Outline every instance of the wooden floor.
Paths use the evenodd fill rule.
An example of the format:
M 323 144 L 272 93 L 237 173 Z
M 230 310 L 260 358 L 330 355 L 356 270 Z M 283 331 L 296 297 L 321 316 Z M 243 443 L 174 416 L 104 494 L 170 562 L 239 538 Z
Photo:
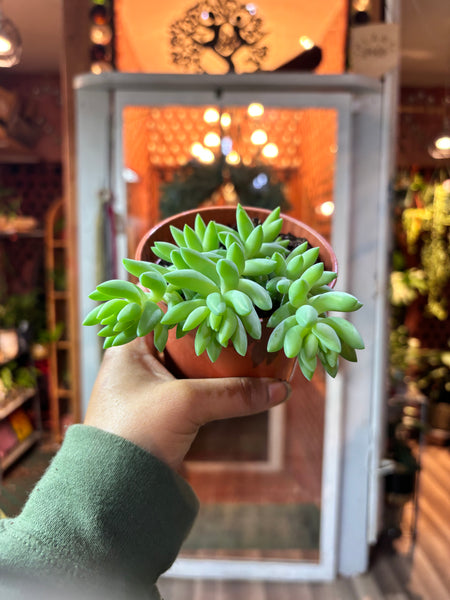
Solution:
M 422 460 L 423 467 L 420 479 L 419 511 L 416 543 L 412 547 L 409 532 L 411 518 L 411 504 L 404 510 L 403 536 L 392 544 L 382 542 L 374 549 L 369 572 L 359 576 L 330 583 L 280 583 L 233 581 L 190 581 L 162 578 L 159 585 L 164 600 L 398 600 L 450 600 L 450 449 L 430 446 L 425 449 Z

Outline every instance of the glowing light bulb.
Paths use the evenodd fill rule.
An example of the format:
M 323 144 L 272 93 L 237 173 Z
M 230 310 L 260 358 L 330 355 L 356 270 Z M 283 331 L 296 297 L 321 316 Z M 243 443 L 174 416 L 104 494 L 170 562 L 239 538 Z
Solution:
M 224 128 L 228 128 L 231 124 L 231 115 L 228 113 L 224 113 L 221 115 L 220 122 L 221 126 Z
M 203 118 L 206 123 L 215 123 L 219 121 L 220 116 L 218 110 L 214 108 L 207 108 L 204 113 Z
M 203 142 L 204 140 L 204 145 L 208 147 L 218 147 L 220 144 L 220 137 L 217 133 L 213 132 L 210 132 L 205 135 Z
M 233 143 L 232 139 L 228 136 L 226 136 L 222 139 L 221 144 L 221 148 L 222 154 L 226 156 L 227 155 L 231 152 L 233 147 Z
M 226 162 L 229 164 L 234 165 L 239 164 L 241 159 L 237 151 L 233 150 L 226 156 Z
M 6 54 L 11 51 L 12 46 L 11 41 L 7 38 L 3 36 L 0 36 L 0 54 Z
M 250 117 L 256 118 L 262 116 L 264 113 L 264 107 L 262 104 L 258 103 L 251 103 L 248 107 L 247 111 Z
M 446 135 L 439 137 L 435 142 L 435 146 L 440 150 L 450 150 L 450 136 Z
M 326 201 L 317 207 L 317 212 L 324 216 L 331 216 L 334 212 L 334 202 L 330 201 Z
M 314 46 L 314 42 L 307 36 L 301 36 L 299 40 L 299 44 L 301 45 L 304 50 L 309 50 L 313 48 Z
M 201 154 L 198 158 L 199 161 L 205 164 L 210 164 L 214 162 L 215 158 L 215 157 L 214 153 L 210 150 L 204 147 L 201 153 Z
M 265 131 L 261 129 L 258 129 L 253 132 L 251 136 L 251 142 L 255 145 L 262 145 L 266 143 L 267 141 L 267 135 Z
M 193 157 L 199 158 L 204 149 L 201 143 L 197 142 L 196 142 L 191 145 L 190 150 L 191 153 Z
M 262 150 L 262 154 L 267 158 L 274 158 L 278 155 L 279 151 L 277 145 L 274 143 L 267 143 Z
M 93 43 L 101 45 L 106 45 L 110 43 L 112 38 L 112 28 L 108 25 L 92 25 L 90 32 L 90 38 Z

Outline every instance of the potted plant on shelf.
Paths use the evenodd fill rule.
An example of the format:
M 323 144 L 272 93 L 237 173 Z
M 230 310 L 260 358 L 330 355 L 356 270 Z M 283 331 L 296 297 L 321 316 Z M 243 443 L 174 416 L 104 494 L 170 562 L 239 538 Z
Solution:
M 157 351 L 165 351 L 169 361 L 182 375 L 190 377 L 210 377 L 248 375 L 288 378 L 296 360 L 307 380 L 312 379 L 318 359 L 331 376 L 336 376 L 340 357 L 356 362 L 356 350 L 364 347 L 363 340 L 353 324 L 341 317 L 327 315 L 329 311 L 354 311 L 363 306 L 353 295 L 331 289 L 337 277 L 335 256 L 329 244 L 311 228 L 275 210 L 238 207 L 209 208 L 182 213 L 160 223 L 144 237 L 138 248 L 135 260 L 123 259 L 128 272 L 139 279 L 139 285 L 130 281 L 112 280 L 100 284 L 90 295 L 91 299 L 102 302 L 86 315 L 84 325 L 103 325 L 98 335 L 105 338 L 104 348 L 124 344 L 152 332 Z

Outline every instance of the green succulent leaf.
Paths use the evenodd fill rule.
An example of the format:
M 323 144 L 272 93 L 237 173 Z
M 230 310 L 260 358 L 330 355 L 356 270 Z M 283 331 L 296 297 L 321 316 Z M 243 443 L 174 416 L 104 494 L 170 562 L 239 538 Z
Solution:
M 264 275 L 267 275 L 273 272 L 276 266 L 275 260 L 267 259 L 256 258 L 246 260 L 243 275 L 248 277 Z
M 167 270 L 165 267 L 146 261 L 137 260 L 126 258 L 124 258 L 122 262 L 127 271 L 138 278 L 145 272 L 157 272 L 161 273 Z
M 253 223 L 251 219 L 243 208 L 239 203 L 236 210 L 236 217 L 238 232 L 242 240 L 246 240 L 251 234 L 254 229 Z
M 289 261 L 286 268 L 286 276 L 290 278 L 290 279 L 294 279 L 298 278 L 304 269 L 304 264 L 303 255 L 299 254 Z
M 340 355 L 346 360 L 352 362 L 357 362 L 357 357 L 356 350 L 344 341 L 341 338 L 341 350 Z
M 324 269 L 324 265 L 320 262 L 312 265 L 305 270 L 301 276 L 301 279 L 307 283 L 309 289 L 317 283 L 323 273 Z
M 263 240 L 265 243 L 269 243 L 273 242 L 277 238 L 281 231 L 283 223 L 283 220 L 279 218 L 267 224 L 267 220 L 263 223 L 262 227 L 263 231 Z
M 150 301 L 149 301 L 144 304 L 144 307 L 142 313 L 138 323 L 137 330 L 137 336 L 144 336 L 151 332 L 160 322 L 164 314 L 160 307 Z
M 101 305 L 97 314 L 99 321 L 101 321 L 107 317 L 112 315 L 117 316 L 118 313 L 128 304 L 127 300 L 119 298 L 115 298 L 108 301 Z
M 256 306 L 262 310 L 270 310 L 272 307 L 272 300 L 270 295 L 268 291 L 262 286 L 253 280 L 242 278 L 238 284 L 238 290 L 242 292 L 248 296 L 253 302 Z
M 141 274 L 139 279 L 141 284 L 146 288 L 151 291 L 152 299 L 156 302 L 160 301 L 167 289 L 167 284 L 165 278 L 159 272 L 155 271 L 148 271 Z
M 95 307 L 87 314 L 82 323 L 82 325 L 89 326 L 97 324 L 102 321 L 98 317 L 99 312 L 103 305 L 99 305 Z
M 203 247 L 203 251 L 212 251 L 218 249 L 220 244 L 218 235 L 214 221 L 210 221 L 207 226 L 203 239 L 202 245 Z
M 171 326 L 180 323 L 186 320 L 188 316 L 192 311 L 201 306 L 205 306 L 205 299 L 196 299 L 175 304 L 169 308 L 161 320 L 161 324 Z
M 320 250 L 320 248 L 316 247 L 310 249 L 305 251 L 302 255 L 303 259 L 303 267 L 305 271 L 307 269 L 311 266 L 317 261 L 319 256 Z
M 218 316 L 223 315 L 226 309 L 226 304 L 224 299 L 220 293 L 216 292 L 209 294 L 206 298 L 206 304 L 209 309 L 213 314 Z
M 112 343 L 112 347 L 123 345 L 128 343 L 132 341 L 136 338 L 136 330 L 135 326 L 131 326 L 131 327 L 121 332 L 117 335 Z
M 217 335 L 217 340 L 221 346 L 226 347 L 230 339 L 236 330 L 237 326 L 237 318 L 235 314 L 232 310 L 228 309 L 227 310 L 222 320 L 220 328 Z
M 319 346 L 318 339 L 312 332 L 306 335 L 303 346 L 304 357 L 308 360 L 312 360 L 317 354 Z
M 223 294 L 223 298 L 228 306 L 232 308 L 238 315 L 243 316 L 249 315 L 253 310 L 253 305 L 251 300 L 247 294 L 241 291 L 237 290 L 229 290 Z
M 341 317 L 326 317 L 321 320 L 333 328 L 341 340 L 354 349 L 364 349 L 364 343 L 362 338 L 356 327 L 349 321 Z
M 117 320 L 125 322 L 134 322 L 138 321 L 141 315 L 142 311 L 141 304 L 132 302 L 125 305 L 120 311 L 117 315 Z
M 295 358 L 300 352 L 303 342 L 305 332 L 299 325 L 295 325 L 288 329 L 285 336 L 283 346 L 285 355 L 289 358 Z
M 96 289 L 92 292 L 90 293 L 88 297 L 93 300 L 96 301 L 106 301 L 111 297 L 107 295 L 103 293 L 102 293 Z
M 186 241 L 188 247 L 192 249 L 200 252 L 204 249 L 201 241 L 195 232 L 191 227 L 186 224 L 183 229 L 184 237 Z
M 260 249 L 263 242 L 263 232 L 262 225 L 257 225 L 259 226 L 255 227 L 244 243 L 245 245 L 245 254 L 247 258 L 251 258 L 255 256 Z
M 215 262 L 198 251 L 190 248 L 184 248 L 180 250 L 182 257 L 186 264 L 186 266 L 201 273 L 213 281 L 215 284 L 220 285 L 220 279 Z
M 199 213 L 196 214 L 194 228 L 197 235 L 200 240 L 203 241 L 206 229 L 206 225 L 204 221 Z M 203 251 L 203 247 L 202 245 L 202 249 Z
M 197 327 L 209 316 L 210 312 L 209 308 L 206 306 L 200 306 L 192 311 L 188 316 L 185 321 L 183 327 L 183 331 L 189 331 Z
M 111 336 L 116 334 L 112 325 L 108 325 L 104 327 L 98 332 L 98 336 L 102 337 L 106 337 Z
M 112 298 L 124 298 L 131 301 L 140 303 L 145 296 L 141 289 L 135 284 L 128 281 L 115 279 L 107 281 L 98 285 L 97 290 Z
M 339 337 L 331 326 L 322 322 L 318 322 L 313 326 L 312 330 L 314 334 L 318 339 L 321 344 L 330 350 L 337 352 L 341 352 L 341 343 Z
M 254 339 L 260 339 L 262 334 L 262 328 L 260 319 L 257 314 L 253 307 L 252 310 L 248 315 L 240 315 L 241 320 L 246 330 L 250 336 Z
M 236 266 L 240 275 L 244 271 L 245 265 L 245 258 L 243 250 L 241 246 L 234 241 L 230 246 L 227 251 L 226 258 L 233 262 Z
M 213 331 L 218 332 L 222 323 L 223 315 L 215 315 L 215 314 L 211 312 L 209 316 L 208 321 L 210 327 Z
M 318 315 L 317 311 L 309 305 L 306 304 L 301 306 L 297 309 L 295 314 L 298 325 L 302 327 L 309 327 L 317 321 Z
M 278 325 L 284 320 L 295 314 L 295 309 L 290 303 L 286 303 L 281 305 L 278 309 L 275 310 L 269 318 L 268 323 L 268 327 L 274 328 Z
M 311 297 L 309 301 L 312 306 L 316 309 L 319 314 L 329 311 L 335 311 L 350 312 L 358 310 L 362 305 L 355 296 L 352 295 L 345 292 L 335 291 L 331 291 L 326 293 Z
M 237 288 L 239 281 L 239 273 L 238 269 L 235 264 L 231 261 L 227 259 L 220 259 L 217 263 L 217 271 L 220 277 L 221 283 L 221 292 L 223 293 L 233 289 Z
M 154 331 L 154 343 L 155 347 L 159 352 L 163 352 L 167 342 L 168 336 L 168 332 L 169 328 L 160 323 L 155 326 Z
M 177 249 L 177 250 L 172 251 L 170 255 L 170 259 L 173 264 L 177 270 L 181 270 L 190 268 L 189 267 L 188 265 L 185 261 L 181 253 L 181 249 Z
M 178 246 L 169 242 L 157 241 L 152 248 L 152 250 L 156 256 L 160 257 L 159 258 L 168 262 L 172 262 L 170 257 L 172 250 L 178 250 Z
M 308 246 L 308 242 L 305 241 L 294 249 L 294 250 L 287 256 L 286 261 L 287 266 L 293 259 L 302 254 L 307 250 Z
M 291 284 L 289 290 L 289 300 L 292 305 L 296 308 L 302 305 L 306 301 L 309 288 L 308 284 L 302 279 L 298 279 Z
M 217 285 L 205 275 L 191 269 L 181 269 L 183 270 L 169 272 L 165 276 L 166 281 L 180 288 L 191 290 L 206 297 L 208 294 L 220 291 Z
M 178 228 L 172 225 L 170 227 L 170 231 L 172 236 L 178 247 L 187 247 L 187 243 L 185 239 L 184 233 Z
M 242 356 L 246 355 L 248 344 L 248 337 L 244 326 L 240 318 L 237 316 L 237 324 L 236 329 L 231 339 L 236 352 Z
M 269 352 L 276 352 L 282 349 L 284 344 L 284 340 L 287 332 L 292 327 L 296 326 L 296 321 L 295 316 L 289 316 L 280 322 L 275 328 L 271 334 L 269 338 L 267 347 Z
M 212 338 L 212 331 L 205 320 L 199 327 L 196 333 L 194 346 L 196 355 L 199 356 L 205 351 Z
M 218 343 L 216 339 L 212 338 L 209 342 L 206 349 L 208 355 L 212 363 L 216 362 L 221 352 L 222 346 Z

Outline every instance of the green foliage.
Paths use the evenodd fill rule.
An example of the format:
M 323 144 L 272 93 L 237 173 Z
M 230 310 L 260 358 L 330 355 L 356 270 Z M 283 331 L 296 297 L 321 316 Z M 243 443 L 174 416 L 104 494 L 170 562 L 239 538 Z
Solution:
M 261 311 L 271 311 L 267 326 L 273 329 L 267 348 L 270 353 L 283 349 L 287 357 L 296 357 L 307 380 L 313 376 L 318 358 L 328 373 L 334 377 L 338 369 L 339 357 L 356 362 L 355 350 L 364 348 L 362 338 L 354 326 L 342 317 L 328 316 L 328 311 L 352 312 L 363 306 L 355 297 L 344 292 L 333 291 L 328 285 L 336 278 L 336 273 L 325 271 L 323 263 L 318 261 L 319 248 L 307 248 L 306 242 L 289 253 L 280 234 L 282 223 L 279 207 L 272 211 L 262 224 L 255 224 L 239 204 L 236 211 L 237 231 L 223 224 L 211 222 L 207 226 L 198 214 L 193 229 L 186 225 L 183 229 L 171 228 L 174 243 L 156 242 L 152 250 L 164 263 L 159 264 L 125 259 L 124 264 L 129 273 L 138 278 L 142 287 L 128 281 L 114 280 L 101 283 L 89 297 L 104 302 L 96 307 L 85 317 L 84 325 L 102 325 L 98 335 L 105 338 L 104 347 L 117 346 L 154 331 L 155 347 L 160 351 L 164 350 L 169 329 L 176 327 L 178 337 L 195 329 L 195 351 L 198 356 L 205 351 L 214 363 L 223 348 L 231 344 L 239 354 L 246 355 L 248 338 L 260 339 L 262 331 Z M 165 313 L 157 303 L 167 306 Z

